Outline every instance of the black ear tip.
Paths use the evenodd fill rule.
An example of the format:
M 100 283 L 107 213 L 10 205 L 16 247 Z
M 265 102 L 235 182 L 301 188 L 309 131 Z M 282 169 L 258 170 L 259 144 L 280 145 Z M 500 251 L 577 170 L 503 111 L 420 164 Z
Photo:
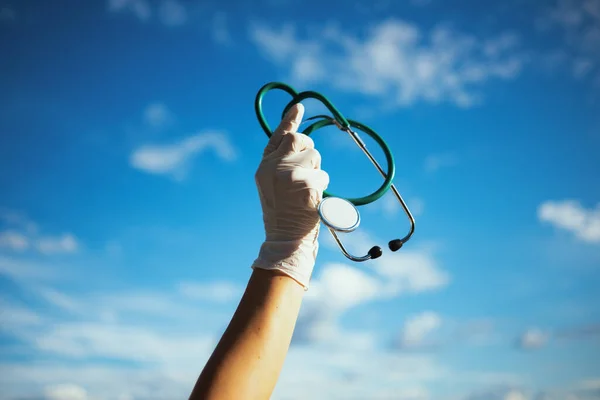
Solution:
M 398 250 L 402 247 L 403 244 L 401 240 L 400 239 L 397 239 L 390 241 L 388 245 L 389 245 L 389 249 L 393 252 L 397 251 Z
M 368 253 L 371 257 L 371 259 L 375 259 L 380 257 L 383 253 L 381 248 L 379 246 L 375 246 L 371 248 Z

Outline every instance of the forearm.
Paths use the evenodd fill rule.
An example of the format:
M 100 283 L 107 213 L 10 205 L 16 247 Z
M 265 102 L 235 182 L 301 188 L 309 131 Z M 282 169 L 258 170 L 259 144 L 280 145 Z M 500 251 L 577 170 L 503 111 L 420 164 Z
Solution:
M 304 288 L 293 279 L 275 271 L 257 269 L 253 272 L 241 301 L 228 327 L 201 374 L 191 395 L 190 400 L 231 399 L 239 400 L 250 399 L 269 399 L 277 381 L 289 347 L 304 293 Z

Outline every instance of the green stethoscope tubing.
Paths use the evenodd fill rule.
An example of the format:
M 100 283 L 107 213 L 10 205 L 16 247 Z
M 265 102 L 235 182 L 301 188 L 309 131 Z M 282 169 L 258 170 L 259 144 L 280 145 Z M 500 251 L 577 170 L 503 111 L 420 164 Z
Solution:
M 283 90 L 292 96 L 292 100 L 287 104 L 282 113 L 282 118 L 292 106 L 304 100 L 312 98 L 322 102 L 331 113 L 333 117 L 323 116 L 316 116 L 306 120 L 321 118 L 321 119 L 309 125 L 301 132 L 307 136 L 317 130 L 334 124 L 343 130 L 349 130 L 355 128 L 365 133 L 377 142 L 383 151 L 387 162 L 387 171 L 383 184 L 375 191 L 367 196 L 355 198 L 346 198 L 324 191 L 323 197 L 340 197 L 350 202 L 356 206 L 367 205 L 379 199 L 390 189 L 395 175 L 395 163 L 393 155 L 386 142 L 371 128 L 357 121 L 345 118 L 326 97 L 317 92 L 312 91 L 298 92 L 288 85 L 280 82 L 271 82 L 263 86 L 258 92 L 255 99 L 255 111 L 259 122 L 266 135 L 270 138 L 273 133 L 262 111 L 262 102 L 266 93 L 272 90 L 277 89 Z M 360 147 L 362 145 L 357 142 Z

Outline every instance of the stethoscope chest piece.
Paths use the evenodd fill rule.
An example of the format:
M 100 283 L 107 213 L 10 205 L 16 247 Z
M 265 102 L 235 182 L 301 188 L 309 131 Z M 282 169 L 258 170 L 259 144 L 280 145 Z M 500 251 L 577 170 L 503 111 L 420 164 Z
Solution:
M 338 232 L 352 232 L 360 225 L 360 215 L 356 207 L 349 201 L 345 199 L 337 197 L 326 197 L 319 203 L 318 210 L 319 215 L 323 223 L 329 228 Z

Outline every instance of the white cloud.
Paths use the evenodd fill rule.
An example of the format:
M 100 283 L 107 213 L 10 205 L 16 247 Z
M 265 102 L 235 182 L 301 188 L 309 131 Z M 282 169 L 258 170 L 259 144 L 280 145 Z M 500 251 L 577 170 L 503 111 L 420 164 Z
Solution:
M 192 157 L 207 150 L 213 150 L 218 157 L 225 161 L 231 162 L 236 159 L 237 153 L 225 134 L 217 132 L 205 132 L 190 136 L 176 143 L 168 145 L 145 145 L 135 150 L 130 157 L 130 163 L 133 167 L 149 173 L 167 175 L 171 176 L 176 179 L 183 179 L 187 173 L 187 169 Z
M 582 58 L 580 58 L 573 61 L 573 74 L 575 78 L 583 78 L 592 70 L 594 65 L 593 62 L 588 59 Z
M 41 236 L 29 235 L 19 232 L 9 230 L 0 232 L 0 248 L 7 248 L 17 252 L 24 252 L 32 247 L 44 254 L 73 253 L 77 251 L 79 247 L 77 239 L 71 234 L 65 234 L 58 236 Z
M 563 36 L 563 52 L 570 62 L 573 75 L 577 78 L 582 78 L 586 76 L 600 77 L 600 0 L 555 0 L 538 19 L 538 28 L 542 31 L 559 31 Z
M 78 241 L 74 235 L 67 233 L 58 236 L 46 235 L 40 235 L 38 225 L 22 214 L 4 209 L 0 209 L 0 219 L 7 225 L 17 229 L 10 229 L 0 232 L 0 248 L 8 248 L 15 251 L 22 252 L 30 249 L 34 249 L 44 254 L 67 253 L 73 253 L 77 251 L 79 247 Z
M 167 26 L 178 26 L 182 25 L 186 23 L 188 18 L 186 9 L 180 1 L 174 0 L 163 0 L 160 5 L 158 10 L 159 18 L 162 23 Z
M 28 234 L 34 234 L 38 231 L 38 227 L 36 223 L 30 220 L 28 217 L 21 213 L 16 211 L 4 208 L 0 208 L 0 220 L 4 222 L 8 226 L 17 228 L 24 231 Z
M 42 317 L 37 313 L 25 307 L 10 303 L 0 298 L 0 330 L 11 331 L 18 329 L 24 326 L 26 327 L 37 326 L 42 322 Z
M 24 235 L 20 233 L 12 231 L 5 231 L 0 233 L 0 248 L 7 248 L 12 250 L 21 252 L 29 248 L 29 242 L 28 238 Z
M 328 263 L 322 267 L 321 273 L 311 281 L 310 288 L 306 295 L 304 305 L 300 316 L 295 334 L 295 341 L 302 343 L 333 343 L 337 346 L 352 345 L 352 347 L 372 347 L 375 341 L 374 335 L 364 332 L 355 332 L 344 330 L 338 325 L 339 318 L 348 310 L 360 304 L 374 300 L 382 295 L 380 291 L 382 284 L 377 278 L 359 269 L 340 263 Z
M 109 0 L 109 10 L 115 12 L 128 12 L 132 13 L 135 17 L 142 21 L 148 21 L 152 14 L 151 8 L 149 2 L 146 0 Z
M 327 343 L 334 346 L 344 346 L 350 343 L 361 348 L 373 347 L 377 337 L 372 332 L 348 331 L 339 325 L 340 318 L 350 309 L 373 301 L 390 300 L 400 295 L 413 294 L 436 290 L 449 284 L 449 275 L 439 268 L 429 249 L 411 250 L 407 248 L 397 253 L 387 253 L 379 259 L 371 260 L 367 271 L 341 263 L 328 263 L 321 267 L 321 272 L 312 279 L 299 320 L 295 336 L 296 343 Z M 362 254 L 375 243 L 380 243 L 361 230 L 341 238 L 350 251 Z M 329 247 L 338 249 L 334 241 L 330 238 L 325 244 Z
M 579 389 L 584 390 L 596 390 L 600 391 L 600 377 L 592 379 L 586 379 L 582 381 L 577 385 Z
M 457 165 L 459 160 L 456 154 L 452 153 L 442 153 L 440 154 L 431 154 L 426 157 L 424 165 L 425 171 L 429 173 L 433 173 L 441 169 L 451 167 Z
M 578 201 L 572 200 L 566 200 L 562 201 L 547 201 L 541 204 L 538 208 L 538 217 L 540 221 L 552 224 L 556 227 L 572 233 L 579 239 L 585 242 L 592 243 L 600 243 L 600 203 L 593 209 L 586 209 Z
M 339 89 L 379 98 L 387 105 L 406 106 L 419 102 L 437 103 L 449 102 L 462 107 L 472 106 L 482 99 L 477 89 L 490 79 L 509 80 L 518 76 L 525 60 L 518 52 L 516 36 L 508 33 L 487 40 L 455 32 L 443 26 L 436 27 L 429 33 L 423 32 L 415 25 L 404 21 L 389 19 L 371 28 L 364 39 L 357 38 L 332 25 L 327 27 L 306 39 L 299 38 L 293 25 L 284 25 L 280 30 L 261 25 L 252 25 L 250 32 L 251 38 L 265 56 L 271 61 L 288 69 L 290 81 L 297 85 L 320 83 L 330 83 Z
M 128 296 L 112 293 L 96 296 L 87 293 L 68 296 L 82 307 L 82 313 L 76 316 L 45 314 L 43 318 L 24 318 L 12 320 L 12 333 L 22 342 L 26 352 L 38 355 L 44 359 L 33 362 L 6 361 L 0 364 L 0 386 L 9 398 L 38 398 L 42 395 L 64 399 L 96 399 L 185 398 L 217 342 L 218 336 L 231 316 L 231 311 L 216 323 L 197 312 L 204 312 L 177 292 L 158 292 L 141 295 L 137 287 Z M 335 346 L 293 346 L 290 350 L 273 398 L 303 398 L 320 399 L 351 398 L 425 400 L 431 397 L 430 388 L 440 385 L 506 380 L 507 374 L 484 372 L 473 373 L 447 369 L 434 355 L 399 354 L 377 348 L 380 343 L 371 331 L 350 331 L 334 324 L 331 341 Z M 374 291 L 382 281 L 359 269 L 334 263 L 329 271 L 322 273 L 315 282 L 317 290 L 306 293 L 308 302 L 320 298 L 319 309 L 347 309 L 380 296 Z M 101 320 L 98 314 L 101 305 L 120 317 L 111 321 Z M 173 315 L 173 319 L 166 320 L 167 313 Z M 7 309 L 0 303 L 0 310 Z M 30 309 L 29 314 L 38 315 Z
M 75 312 L 81 309 L 81 305 L 75 300 L 63 293 L 54 289 L 45 287 L 40 287 L 36 289 L 36 293 L 45 300 L 49 303 L 63 310 L 71 312 Z
M 208 355 L 214 342 L 213 337 L 207 337 L 189 332 L 173 334 L 161 332 L 155 327 L 150 329 L 147 327 L 122 324 L 112 324 L 88 322 L 79 323 L 74 322 L 52 325 L 43 335 L 35 337 L 35 347 L 41 351 L 56 354 L 62 356 L 84 359 L 92 357 L 100 357 L 131 361 L 153 363 L 157 362 L 166 366 L 175 366 L 179 361 L 189 363 L 192 359 L 192 354 L 204 356 Z
M 419 314 L 408 317 L 401 333 L 399 345 L 404 348 L 412 348 L 419 347 L 426 344 L 426 340 L 428 335 L 439 328 L 442 323 L 442 319 L 436 312 L 427 311 Z
M 42 362 L 27 363 L 8 366 L 0 363 L 0 386 L 9 398 L 38 398 L 42 392 L 49 398 L 50 386 L 59 398 L 68 398 L 67 394 L 78 395 L 83 393 L 75 387 L 84 388 L 89 398 L 173 398 L 188 395 L 197 376 L 216 344 L 216 336 L 231 317 L 233 310 L 214 310 L 215 302 L 209 307 L 199 307 L 176 291 L 150 292 L 144 293 L 134 287 L 125 294 L 113 293 L 94 294 L 85 292 L 77 296 L 61 292 L 51 287 L 42 288 L 33 285 L 29 291 L 49 303 L 69 312 L 45 311 L 42 316 L 33 309 L 0 300 L 0 329 L 20 342 L 15 348 L 45 358 Z M 113 365 L 106 367 L 96 360 L 111 360 L 137 364 L 132 368 Z M 153 382 L 161 381 L 161 388 L 157 389 Z M 69 360 L 78 360 L 75 365 Z M 76 309 L 76 316 L 71 312 Z
M 212 36 L 216 43 L 224 45 L 228 45 L 232 44 L 233 40 L 230 32 L 228 27 L 227 18 L 226 14 L 222 12 L 217 12 L 213 17 L 212 32 Z
M 519 338 L 517 342 L 518 347 L 522 349 L 528 350 L 537 349 L 545 346 L 548 342 L 549 338 L 549 334 L 540 330 L 536 328 L 532 328 L 525 331 Z
M 153 103 L 148 105 L 144 111 L 144 122 L 149 125 L 153 127 L 161 127 L 168 123 L 172 119 L 172 115 L 166 105 L 162 103 Z
M 179 291 L 185 296 L 191 299 L 212 301 L 217 302 L 227 302 L 239 300 L 243 294 L 244 288 L 238 285 L 225 281 L 219 281 L 215 282 L 183 282 L 179 284 Z
M 74 253 L 79 249 L 80 245 L 77 238 L 72 233 L 65 233 L 57 236 L 51 235 L 41 235 L 37 224 L 29 219 L 24 215 L 17 212 L 4 209 L 0 209 L 0 220 L 10 227 L 14 227 L 14 229 L 9 229 L 0 232 L 0 248 L 8 248 L 14 251 L 23 252 L 33 249 L 45 255 L 65 253 Z
M 187 9 L 184 4 L 177 0 L 163 0 L 153 5 L 149 0 L 108 0 L 110 12 L 123 12 L 130 13 L 142 22 L 150 21 L 154 14 L 157 16 L 159 22 L 166 26 L 174 27 L 184 25 L 188 20 L 188 14 Z
M 521 389 L 512 387 L 507 385 L 503 385 L 476 392 L 466 396 L 465 400 L 534 400 L 526 392 Z
M 67 233 L 56 237 L 48 236 L 39 238 L 36 242 L 36 247 L 40 252 L 44 254 L 48 254 L 73 253 L 77 251 L 79 247 L 79 244 L 76 238 L 70 233 Z
M 424 249 L 416 250 L 404 248 L 396 253 L 388 253 L 373 262 L 373 268 L 386 282 L 385 291 L 394 294 L 417 293 L 436 290 L 442 288 L 450 283 L 450 275 L 439 267 L 431 252 Z
M 55 385 L 49 386 L 44 389 L 45 397 L 49 400 L 86 400 L 89 398 L 85 389 L 77 385 L 71 384 L 59 384 Z
M 56 267 L 53 265 L 48 265 L 25 261 L 0 255 L 0 274 L 7 276 L 16 281 L 36 281 L 53 279 L 57 274 Z
M 388 296 L 395 296 L 401 294 L 418 293 L 436 290 L 450 284 L 450 277 L 448 273 L 440 268 L 434 256 L 434 250 L 431 246 L 417 248 L 408 246 L 395 253 L 388 251 L 381 257 L 368 262 L 369 267 L 385 285 L 381 287 L 382 294 Z M 351 233 L 339 235 L 341 240 L 349 251 L 356 254 L 365 254 L 373 245 L 387 242 L 371 235 L 364 230 L 358 230 Z M 328 232 L 324 231 L 321 239 L 328 248 L 338 250 L 337 244 Z

